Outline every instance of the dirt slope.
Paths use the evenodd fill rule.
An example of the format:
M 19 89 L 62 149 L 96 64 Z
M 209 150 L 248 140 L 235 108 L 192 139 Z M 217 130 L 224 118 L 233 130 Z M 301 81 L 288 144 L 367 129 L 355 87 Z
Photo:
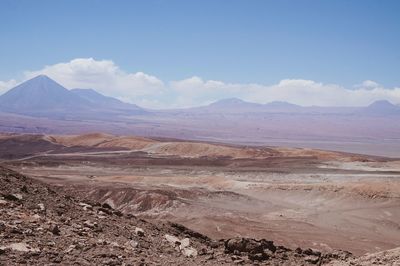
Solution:
M 294 251 L 274 245 L 272 241 L 248 239 L 242 238 L 214 241 L 205 236 L 177 224 L 160 222 L 156 225 L 130 215 L 126 215 L 106 204 L 101 205 L 95 202 L 84 202 L 76 197 L 72 197 L 59 188 L 47 185 L 7 169 L 0 167 L 0 205 L 2 210 L 0 214 L 0 265 L 38 265 L 51 264 L 74 265 L 211 265 L 252 264 L 257 263 L 267 265 L 310 265 L 328 262 L 335 258 L 346 258 L 351 255 L 342 251 L 332 254 L 322 254 L 315 250 L 308 249 L 304 250 L 298 249 Z

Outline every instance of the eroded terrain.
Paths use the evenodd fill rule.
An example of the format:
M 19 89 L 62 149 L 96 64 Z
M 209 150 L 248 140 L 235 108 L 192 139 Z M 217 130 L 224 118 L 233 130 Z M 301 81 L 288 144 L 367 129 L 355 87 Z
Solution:
M 153 139 L 133 137 L 118 137 L 102 134 L 91 134 L 80 136 L 1 135 L 0 148 L 2 164 L 20 172 L 54 185 L 61 186 L 68 192 L 93 201 L 108 204 L 118 210 L 152 220 L 167 220 L 177 222 L 214 239 L 237 237 L 266 238 L 291 248 L 310 247 L 325 251 L 347 250 L 359 255 L 369 252 L 377 252 L 400 246 L 400 160 L 386 158 L 307 149 L 239 146 L 216 143 L 191 142 L 168 139 Z

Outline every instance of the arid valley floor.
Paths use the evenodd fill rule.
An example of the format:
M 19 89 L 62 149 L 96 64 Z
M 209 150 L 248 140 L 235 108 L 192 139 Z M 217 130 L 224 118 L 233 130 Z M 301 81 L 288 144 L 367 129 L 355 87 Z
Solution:
M 173 221 L 214 239 L 239 237 L 264 238 L 293 249 L 300 246 L 331 252 L 335 250 L 351 251 L 356 256 L 400 247 L 400 160 L 389 158 L 307 149 L 239 146 L 215 143 L 181 141 L 172 139 L 155 139 L 136 137 L 120 137 L 103 134 L 91 134 L 74 136 L 2 134 L 0 138 L 0 148 L 1 164 L 23 174 L 62 188 L 68 192 L 96 202 L 105 203 L 120 211 L 153 221 Z

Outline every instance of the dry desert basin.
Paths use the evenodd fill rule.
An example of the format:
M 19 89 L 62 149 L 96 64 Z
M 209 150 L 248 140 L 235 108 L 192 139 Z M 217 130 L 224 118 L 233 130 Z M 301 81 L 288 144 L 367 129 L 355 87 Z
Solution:
M 242 237 L 259 239 L 264 238 L 289 248 L 306 247 L 328 252 L 339 250 L 351 251 L 355 257 L 400 247 L 400 159 L 311 149 L 256 146 L 242 146 L 230 144 L 122 136 L 94 133 L 83 135 L 62 135 L 2 134 L 0 138 L 0 149 L 1 165 L 25 175 L 62 189 L 71 194 L 108 205 L 125 214 L 131 214 L 154 223 L 169 221 L 175 222 L 215 240 Z

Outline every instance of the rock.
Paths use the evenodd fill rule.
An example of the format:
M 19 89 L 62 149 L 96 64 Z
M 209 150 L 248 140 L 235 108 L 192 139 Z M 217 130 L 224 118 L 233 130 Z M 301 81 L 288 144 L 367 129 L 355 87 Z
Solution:
M 31 216 L 31 219 L 36 222 L 36 221 L 41 219 L 41 216 L 39 214 L 35 214 Z
M 55 225 L 51 227 L 50 230 L 54 235 L 60 235 L 60 230 L 58 226 L 59 225 Z
M 45 211 L 46 210 L 44 204 L 43 203 L 39 203 L 38 206 L 40 211 Z
M 8 195 L 4 195 L 4 198 L 8 200 L 14 201 L 18 201 L 23 199 L 23 196 L 20 194 L 6 194 Z
M 218 248 L 220 245 L 221 244 L 217 241 L 211 241 L 210 243 L 210 247 L 214 249 Z
M 2 247 L 4 246 L 0 247 L 0 255 L 1 255 L 5 253 L 6 253 L 6 247 Z
M 268 260 L 269 258 L 269 256 L 265 253 L 250 253 L 248 256 L 249 259 L 253 261 L 261 261 Z
M 241 259 L 234 260 L 233 263 L 238 264 L 243 264 L 246 262 L 244 260 L 240 258 Z
M 133 248 L 137 248 L 139 244 L 137 241 L 132 240 L 130 241 L 129 242 L 129 246 Z
M 146 249 L 149 249 L 150 247 L 150 243 L 148 242 L 140 242 L 139 245 L 139 247 Z
M 234 253 L 235 251 L 242 252 L 243 250 L 243 253 L 246 249 L 245 243 L 241 240 L 243 239 L 227 239 L 225 243 L 225 250 L 229 252 L 227 253 Z
M 313 255 L 307 255 L 309 256 L 305 257 L 305 261 L 313 264 L 317 264 L 319 262 L 320 258 L 319 256 Z
M 339 251 L 335 251 L 331 253 L 329 253 L 324 255 L 324 258 L 330 259 L 345 260 L 351 257 L 352 257 L 352 253 L 347 251 L 337 250 Z
M 190 246 L 190 242 L 189 238 L 185 238 L 181 240 L 180 243 L 181 243 L 179 247 L 181 249 L 182 249 L 186 248 Z
M 62 261 L 62 255 L 55 257 L 52 261 L 52 262 L 57 263 L 61 263 Z
M 82 202 L 78 204 L 80 205 L 78 206 L 82 206 L 83 208 L 83 210 L 88 211 L 89 210 L 93 210 L 93 207 L 90 205 Z
M 6 223 L 5 225 L 4 221 L 0 221 L 0 232 L 5 231 L 6 227 Z
M 13 227 L 12 229 L 11 227 L 10 233 L 15 234 L 23 234 L 23 233 L 22 229 L 17 227 Z
M 272 253 L 276 252 L 277 248 L 274 244 L 273 241 L 270 241 L 263 239 L 261 241 L 264 251 L 266 250 L 264 249 L 266 249 L 272 252 Z M 290 249 L 285 250 L 287 251 Z
M 232 253 L 236 250 L 240 252 L 257 253 L 264 253 L 264 249 L 267 249 L 273 252 L 277 251 L 272 241 L 260 240 L 259 241 L 254 239 L 246 238 L 232 238 L 234 239 L 229 239 L 225 241 L 225 249 L 228 253 Z
M 6 246 L 2 247 L 0 247 L 0 249 L 4 248 L 8 249 L 7 248 L 15 251 L 26 252 L 38 252 L 39 250 L 40 249 L 30 247 L 30 246 L 23 242 L 19 242 L 21 243 L 12 243 Z
M 167 234 L 166 233 L 165 238 L 173 247 L 178 246 L 181 244 L 180 239 L 174 236 Z
M 317 250 L 309 248 L 305 250 L 303 250 L 303 254 L 308 255 L 319 256 L 317 257 L 321 256 L 321 252 Z
M 27 229 L 25 230 L 24 230 L 23 234 L 26 236 L 34 236 L 33 230 L 31 229 Z
M 225 253 L 235 254 L 237 256 L 248 253 L 248 258 L 253 261 L 263 261 L 268 260 L 273 253 L 277 250 L 276 246 L 274 245 L 272 241 L 268 241 L 264 239 L 260 240 L 257 240 L 249 238 L 232 238 L 234 239 L 229 239 L 225 241 Z
M 22 192 L 27 193 L 28 193 L 28 189 L 26 185 L 23 185 L 23 187 L 21 189 Z
M 100 206 L 102 206 L 102 208 L 109 209 L 113 209 L 108 203 L 104 203 Z
M 191 247 L 187 247 L 181 250 L 182 254 L 186 257 L 196 257 L 198 254 L 197 250 L 195 248 Z
M 76 248 L 76 245 L 70 245 L 65 251 L 65 253 L 69 253 L 70 252 Z
M 117 210 L 113 212 L 113 214 L 120 217 L 124 215 L 123 214 L 121 211 Z
M 99 208 L 98 213 L 102 213 L 101 212 L 108 215 L 112 215 L 112 210 L 111 209 L 103 208 Z
M 169 242 L 171 246 L 178 248 L 180 248 L 176 250 L 180 250 L 182 254 L 186 257 L 195 257 L 198 255 L 198 251 L 195 248 L 191 247 L 190 246 L 190 242 L 189 238 L 186 238 L 181 240 L 178 238 L 174 236 L 167 234 L 166 233 L 165 237 L 168 242 Z
M 143 237 L 145 234 L 143 229 L 138 227 L 135 227 L 135 230 L 134 230 L 137 236 L 138 235 L 139 237 Z
M 61 209 L 56 209 L 55 211 L 58 216 L 62 216 L 64 213 L 65 212 Z
M 86 227 L 91 229 L 95 229 L 93 228 L 97 227 L 97 223 L 95 221 L 94 223 L 88 220 L 87 220 L 83 223 L 84 227 Z

